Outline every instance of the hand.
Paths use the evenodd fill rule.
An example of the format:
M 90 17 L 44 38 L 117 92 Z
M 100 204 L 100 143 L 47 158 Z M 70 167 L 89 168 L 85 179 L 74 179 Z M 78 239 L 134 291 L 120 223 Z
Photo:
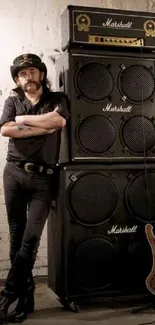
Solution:
M 16 116 L 15 119 L 16 123 L 22 123 L 20 124 L 24 123 L 24 116 L 20 115 L 22 116 Z

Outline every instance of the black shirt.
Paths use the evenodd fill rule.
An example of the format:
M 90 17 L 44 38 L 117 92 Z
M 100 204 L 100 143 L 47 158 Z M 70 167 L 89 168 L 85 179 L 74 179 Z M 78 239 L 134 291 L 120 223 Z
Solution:
M 10 138 L 9 140 L 7 156 L 7 160 L 23 161 L 27 161 L 42 164 L 52 165 L 57 163 L 59 158 L 59 154 L 61 135 L 61 129 L 52 134 L 46 135 L 37 136 L 25 138 Z M 3 112 L 0 121 L 0 127 L 5 123 L 11 121 L 15 121 L 15 117 L 18 115 L 34 114 L 33 115 L 46 113 L 52 111 L 58 106 L 57 112 L 62 116 L 67 119 L 69 115 L 68 110 L 68 101 L 66 97 L 63 93 L 59 92 L 52 92 L 47 88 L 45 88 L 38 103 L 34 106 L 32 106 L 29 100 L 25 97 L 23 92 L 18 91 L 18 87 L 15 93 L 11 96 L 9 96 L 5 102 Z

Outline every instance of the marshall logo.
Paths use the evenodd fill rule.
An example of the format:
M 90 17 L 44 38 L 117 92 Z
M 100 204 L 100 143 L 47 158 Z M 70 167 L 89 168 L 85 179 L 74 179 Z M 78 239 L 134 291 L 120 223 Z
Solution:
M 116 106 L 112 106 L 112 103 L 108 103 L 105 108 L 104 106 L 102 110 L 105 112 L 131 112 L 132 106 L 128 105 L 127 107 L 123 107 L 122 105 L 118 107 L 115 105 Z
M 133 227 L 129 227 L 125 226 L 126 227 L 120 227 L 117 225 L 114 226 L 114 224 L 111 229 L 112 230 L 108 230 L 108 234 L 122 234 L 127 233 L 125 234 L 131 233 L 135 233 L 137 230 L 138 226 L 134 225 Z
M 118 21 L 113 20 L 113 18 L 108 18 L 106 22 L 103 23 L 103 27 L 108 27 L 117 28 L 121 28 L 130 29 L 132 26 L 132 22 L 129 21 L 125 23 L 122 21 L 116 22 Z

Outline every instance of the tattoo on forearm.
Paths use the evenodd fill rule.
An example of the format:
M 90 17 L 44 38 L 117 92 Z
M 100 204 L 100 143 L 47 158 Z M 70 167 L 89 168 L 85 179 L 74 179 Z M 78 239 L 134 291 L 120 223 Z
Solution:
M 19 131 L 27 130 L 31 130 L 33 129 L 29 126 L 25 125 L 18 125 L 16 126 Z

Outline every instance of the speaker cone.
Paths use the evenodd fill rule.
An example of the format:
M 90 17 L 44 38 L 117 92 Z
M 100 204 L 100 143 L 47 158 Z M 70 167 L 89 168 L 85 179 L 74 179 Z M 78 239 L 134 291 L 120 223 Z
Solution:
M 153 123 L 149 118 L 140 116 L 133 116 L 125 121 L 124 126 L 123 124 L 121 136 L 125 147 L 130 151 L 135 154 L 139 155 L 143 155 L 153 148 L 155 144 L 155 128 Z
M 107 118 L 101 115 L 91 115 L 81 121 L 77 128 L 76 137 L 79 144 L 79 147 L 90 154 L 92 153 L 95 154 L 100 154 L 104 153 L 110 149 L 114 143 L 116 135 L 116 132 L 113 123 Z
M 68 201 L 68 207 L 71 213 L 78 222 L 84 225 L 98 225 L 103 223 L 107 221 L 114 213 L 118 203 L 118 192 L 116 187 L 112 180 L 103 174 L 95 172 L 93 173 L 88 173 L 82 174 L 78 177 L 76 181 L 72 183 L 68 190 L 68 195 L 67 193 Z
M 155 190 L 155 172 L 146 170 L 146 173 L 145 171 L 133 177 L 131 181 L 129 183 L 126 189 L 126 201 L 128 209 L 130 210 L 133 216 L 143 222 L 155 222 L 155 194 L 154 196 Z
M 127 99 L 133 102 L 140 103 L 147 100 L 151 98 L 155 89 L 155 80 L 153 75 L 151 71 L 147 68 L 141 65 L 132 65 L 123 70 L 120 76 L 119 82 L 120 88 L 121 93 L 127 97 Z
M 102 64 L 98 62 L 90 62 L 81 66 L 77 72 L 75 76 L 75 83 L 78 93 L 87 100 L 94 101 L 100 101 L 104 99 L 110 95 L 113 89 L 114 84 L 112 75 L 108 68 Z
M 108 291 L 113 283 L 113 279 L 117 277 L 117 269 L 119 265 L 118 258 L 118 252 L 115 246 L 109 241 L 103 237 L 94 237 L 86 239 L 77 246 L 73 254 L 72 253 L 72 258 L 70 262 L 71 272 L 71 277 L 73 286 L 75 286 L 77 291 L 92 291 L 103 290 Z

